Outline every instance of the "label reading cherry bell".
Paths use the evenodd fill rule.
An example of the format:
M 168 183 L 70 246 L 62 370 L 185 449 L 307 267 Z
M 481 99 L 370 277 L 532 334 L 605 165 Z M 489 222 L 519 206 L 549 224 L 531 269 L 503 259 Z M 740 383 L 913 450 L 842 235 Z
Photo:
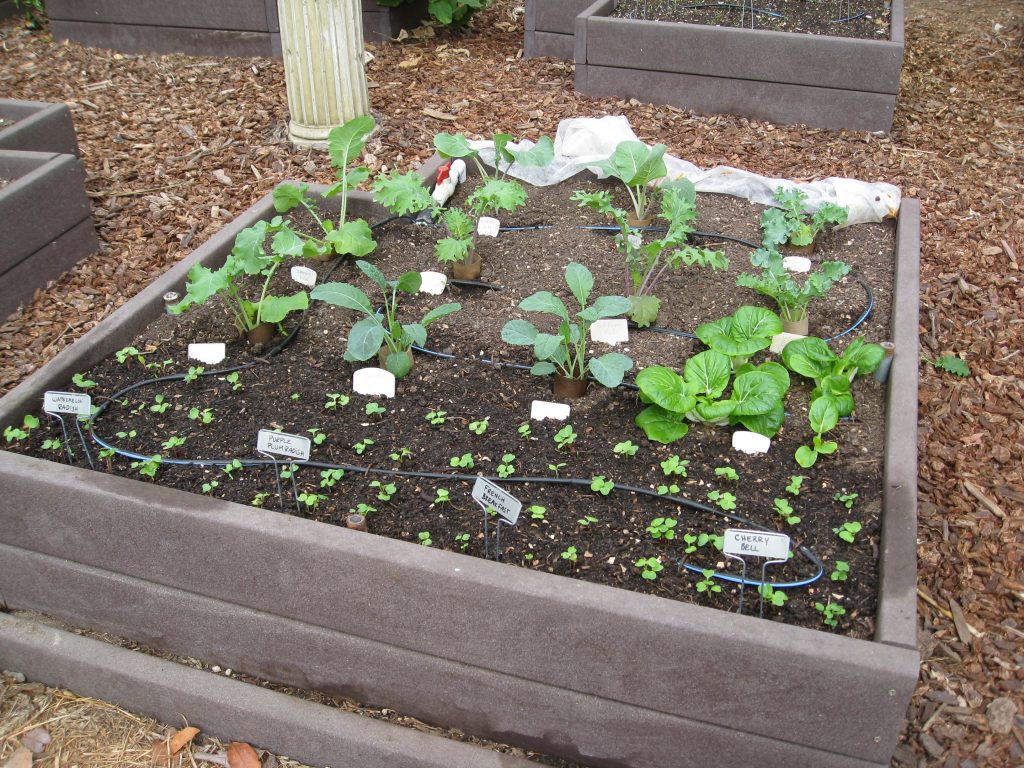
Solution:
M 774 560 L 784 560 L 788 559 L 790 540 L 788 535 L 763 531 L 736 529 L 727 529 L 724 534 L 724 543 L 723 550 L 724 554 L 742 557 L 762 557 Z

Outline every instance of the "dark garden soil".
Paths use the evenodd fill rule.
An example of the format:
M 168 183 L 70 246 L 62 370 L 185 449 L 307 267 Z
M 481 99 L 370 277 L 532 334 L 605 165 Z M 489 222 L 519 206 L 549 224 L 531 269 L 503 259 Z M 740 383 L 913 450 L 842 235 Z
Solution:
M 429 346 L 456 360 L 420 355 L 394 400 L 352 395 L 351 375 L 358 366 L 341 361 L 342 343 L 355 313 L 315 303 L 292 343 L 275 356 L 239 373 L 237 385 L 221 376 L 147 386 L 108 408 L 96 432 L 126 452 L 180 459 L 250 459 L 259 426 L 304 435 L 323 434 L 311 460 L 348 468 L 345 477 L 324 486 L 323 466 L 297 472 L 298 492 L 315 496 L 299 506 L 304 516 L 338 525 L 361 504 L 375 508 L 367 514 L 370 532 L 414 542 L 428 535 L 433 546 L 485 557 L 482 513 L 469 496 L 470 484 L 447 477 L 510 474 L 501 483 L 530 509 L 501 538 L 502 561 L 621 587 L 736 611 L 739 592 L 726 583 L 720 594 L 697 593 L 698 576 L 682 566 L 731 570 L 711 544 L 689 549 L 684 539 L 754 524 L 787 533 L 826 563 L 825 577 L 810 587 L 793 589 L 786 607 L 768 610 L 773 619 L 821 628 L 814 602 L 839 602 L 847 612 L 839 631 L 863 638 L 873 634 L 884 412 L 882 387 L 870 376 L 856 384 L 857 410 L 837 431 L 840 454 L 803 471 L 791 457 L 812 436 L 805 421 L 809 387 L 797 381 L 786 403 L 789 415 L 768 456 L 748 456 L 730 449 L 731 428 L 695 425 L 686 439 L 667 447 L 647 440 L 632 421 L 640 408 L 635 391 L 592 386 L 587 397 L 571 403 L 576 442 L 559 449 L 554 440 L 562 422 L 529 422 L 531 400 L 552 399 L 548 380 L 482 360 L 532 364 L 525 350 L 501 342 L 501 328 L 526 295 L 549 289 L 573 306 L 561 274 L 570 259 L 586 264 L 596 275 L 595 295 L 623 292 L 621 260 L 609 235 L 577 228 L 604 222 L 567 199 L 574 189 L 610 187 L 609 182 L 571 180 L 555 187 L 532 188 L 528 204 L 504 224 L 547 228 L 505 232 L 482 246 L 485 279 L 494 289 L 452 287 L 443 299 L 422 294 L 403 304 L 407 323 L 443 301 L 460 301 L 464 309 L 432 326 Z M 860 279 L 846 278 L 818 313 L 812 330 L 826 337 L 844 333 L 868 307 L 868 285 L 876 303 L 869 319 L 838 344 L 865 333 L 872 342 L 888 339 L 893 245 L 892 224 L 850 226 L 825 236 L 815 260 L 841 258 L 852 265 Z M 134 343 L 150 362 L 174 361 L 148 376 L 137 363 L 109 361 L 88 373 L 98 403 L 141 378 L 187 371 L 187 343 L 232 340 L 230 321 L 218 300 L 178 318 L 164 317 Z M 719 273 L 685 267 L 658 285 L 665 306 L 658 323 L 682 331 L 730 313 L 744 303 L 765 303 L 751 291 L 735 288 L 735 276 L 747 265 L 750 248 L 713 237 L 706 241 L 729 252 L 731 268 Z M 244 503 L 280 508 L 272 467 L 244 468 L 227 475 L 220 467 L 163 466 L 158 483 Z M 432 245 L 445 232 L 398 220 L 380 227 L 373 262 L 392 278 L 405 271 L 438 269 Z M 698 230 L 757 240 L 761 207 L 719 194 L 700 196 Z M 693 340 L 648 330 L 634 333 L 623 349 L 641 367 L 662 363 L 676 368 L 704 346 Z M 372 284 L 348 262 L 309 262 L 333 280 L 353 281 L 373 296 Z M 779 583 L 813 578 L 815 563 L 800 556 L 774 574 Z M 658 516 L 679 520 L 674 541 L 655 541 L 645 529 Z M 651 491 L 649 495 L 618 491 L 603 496 L 588 487 L 596 476 Z M 674 494 L 711 507 L 701 513 L 658 499 L 656 488 L 675 484 Z M 712 513 L 714 491 L 732 494 L 737 522 Z M 865 526 L 854 545 L 842 542 L 832 530 L 849 519 Z M 788 499 L 802 522 L 788 527 L 773 509 L 774 498 Z M 636 560 L 658 556 L 665 568 L 655 581 L 644 580 Z M 233 340 L 224 368 L 254 359 L 244 342 Z M 680 474 L 667 476 L 659 464 L 675 454 L 689 464 Z M 837 560 L 850 564 L 850 580 L 834 584 L 828 577 Z M 139 478 L 130 460 L 112 458 L 108 469 Z M 639 447 L 633 458 L 614 455 L 614 444 L 629 439 Z M 189 417 L 191 409 L 210 409 L 214 420 L 206 426 Z M 60 436 L 55 422 L 34 433 L 36 442 Z M 296 290 L 282 267 L 275 295 Z M 805 477 L 798 497 L 786 492 L 794 474 Z M 332 392 L 352 398 L 345 406 L 326 407 Z M 450 461 L 469 454 L 474 466 L 456 470 Z M 736 481 L 716 476 L 716 469 L 729 467 L 739 475 Z M 151 411 L 158 394 L 172 405 L 165 411 Z M 392 475 L 392 471 L 442 474 L 434 478 Z M 431 426 L 426 415 L 446 411 L 445 422 Z M 855 494 L 852 512 L 833 497 Z M 188 442 L 170 450 L 160 445 L 173 436 Z M 487 420 L 486 432 L 474 435 L 469 425 Z M 448 502 L 436 502 L 439 488 L 451 494 Z M 578 553 L 575 563 L 563 556 L 571 546 Z M 371 402 L 386 412 L 367 415 Z M 584 481 L 580 487 L 565 484 L 566 477 Z M 394 484 L 390 494 L 372 483 Z M 295 511 L 290 492 L 284 508 Z M 748 589 L 747 610 L 756 597 Z
M 612 15 L 623 18 L 677 22 L 708 25 L 868 39 L 889 39 L 890 13 L 884 0 L 829 0 L 814 2 L 806 0 L 757 0 L 752 3 L 741 0 L 721 2 L 679 3 L 672 0 L 619 0 Z

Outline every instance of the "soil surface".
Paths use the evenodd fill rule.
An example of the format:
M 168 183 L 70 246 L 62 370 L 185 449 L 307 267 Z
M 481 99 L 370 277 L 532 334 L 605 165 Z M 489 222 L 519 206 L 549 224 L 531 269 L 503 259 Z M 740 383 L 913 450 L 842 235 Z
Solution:
M 672 0 L 619 0 L 612 15 L 623 18 L 687 23 L 867 39 L 889 39 L 890 14 L 886 3 L 881 0 L 819 0 L 813 3 L 806 0 L 760 0 L 752 3 L 741 0 L 722 2 L 679 3 Z
M 1021 540 L 1024 515 L 1024 414 L 1021 259 L 1024 248 L 1024 220 L 1018 208 L 1024 193 L 1022 5 L 1018 0 L 908 0 L 904 66 L 891 136 L 786 127 L 729 116 L 702 116 L 634 101 L 584 98 L 572 91 L 573 64 L 549 59 L 521 60 L 522 15 L 513 4 L 499 3 L 463 34 L 412 35 L 399 44 L 368 46 L 375 58 L 368 66 L 372 107 L 381 127 L 370 143 L 370 168 L 405 167 L 430 155 L 431 137 L 438 131 L 464 131 L 477 137 L 501 128 L 524 138 L 551 135 L 562 118 L 623 113 L 643 141 L 664 141 L 672 152 L 703 167 L 725 164 L 800 181 L 833 175 L 890 181 L 922 202 L 921 382 L 919 420 L 919 619 L 922 668 L 893 766 L 1013 766 L 1024 762 L 1024 725 L 1020 718 L 1024 584 Z M 0 87 L 9 98 L 61 101 L 72 109 L 102 247 L 0 324 L 0 392 L 13 387 L 286 177 L 328 183 L 334 178 L 325 156 L 293 149 L 285 139 L 287 116 L 283 69 L 277 60 L 128 55 L 62 43 L 9 19 L 1 23 Z M 961 379 L 927 363 L 949 353 L 964 356 L 972 374 Z

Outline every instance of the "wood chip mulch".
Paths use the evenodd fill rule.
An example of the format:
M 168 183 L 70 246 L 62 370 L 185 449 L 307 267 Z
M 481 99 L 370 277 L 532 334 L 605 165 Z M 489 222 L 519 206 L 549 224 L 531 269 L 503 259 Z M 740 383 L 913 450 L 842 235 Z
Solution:
M 671 152 L 702 166 L 725 164 L 798 180 L 835 175 L 893 182 L 922 201 L 922 288 L 920 326 L 923 358 L 961 354 L 972 370 L 963 380 L 921 361 L 920 421 L 919 600 L 921 675 L 894 766 L 1007 766 L 1024 764 L 1024 574 L 1024 382 L 1024 289 L 1019 262 L 1024 256 L 1024 48 L 1024 6 L 1015 0 L 908 0 L 907 48 L 895 124 L 890 136 L 784 127 L 728 116 L 699 117 L 672 108 L 581 97 L 572 90 L 572 63 L 521 59 L 522 15 L 503 1 L 475 21 L 469 34 L 410 37 L 402 43 L 368 46 L 375 57 L 368 67 L 373 110 L 381 127 L 368 146 L 371 170 L 409 167 L 429 154 L 433 133 L 444 130 L 480 135 L 501 129 L 526 138 L 553 134 L 559 119 L 624 113 L 642 140 L 666 142 Z M 333 180 L 327 157 L 289 147 L 283 69 L 278 61 L 129 55 L 53 42 L 46 31 L 28 32 L 11 19 L 0 23 L 0 92 L 10 98 L 63 101 L 71 107 L 88 175 L 87 185 L 103 248 L 35 296 L 30 305 L 0 322 L 0 393 L 10 389 L 285 178 L 325 182 Z

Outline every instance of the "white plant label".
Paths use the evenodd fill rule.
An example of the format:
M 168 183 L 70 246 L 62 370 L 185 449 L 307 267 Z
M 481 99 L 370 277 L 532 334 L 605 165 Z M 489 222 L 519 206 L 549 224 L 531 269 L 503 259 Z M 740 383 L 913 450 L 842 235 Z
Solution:
M 558 403 L 546 401 L 533 400 L 531 406 L 531 412 L 530 419 L 539 421 L 546 419 L 561 421 L 568 419 L 571 409 L 569 404 Z
M 73 414 L 87 417 L 91 415 L 91 397 L 86 394 L 55 391 L 46 391 L 44 395 L 44 412 L 51 414 Z
M 783 268 L 790 272 L 801 273 L 806 273 L 810 271 L 812 263 L 808 258 L 800 256 L 788 256 L 783 258 L 782 263 Z
M 745 431 L 740 430 L 733 433 L 732 438 L 732 445 L 733 449 L 749 454 L 760 454 L 767 453 L 770 447 L 771 443 L 769 438 L 758 433 Z
M 477 232 L 479 236 L 493 237 L 497 237 L 500 229 L 500 221 L 492 217 L 481 217 L 478 221 Z
M 787 560 L 789 555 L 790 537 L 784 534 L 760 531 L 739 529 L 727 529 L 724 533 L 724 554 L 742 557 L 761 557 L 776 560 Z
M 188 358 L 212 365 L 219 363 L 225 359 L 226 355 L 226 345 L 223 343 L 190 343 L 188 346 Z
M 444 292 L 447 281 L 447 277 L 444 273 L 433 271 L 425 271 L 420 273 L 421 277 L 421 285 L 418 292 L 433 295 L 440 295 Z
M 595 342 L 602 342 L 611 345 L 628 342 L 629 338 L 628 323 L 625 318 L 604 318 L 596 321 L 592 324 L 590 330 L 591 340 Z
M 478 477 L 472 491 L 472 497 L 486 512 L 488 508 L 492 509 L 510 525 L 515 525 L 522 508 L 522 504 L 517 498 L 506 492 L 496 485 L 482 477 Z
M 381 368 L 362 368 L 353 373 L 353 391 L 357 394 L 372 396 L 381 396 L 393 398 L 395 394 L 395 376 L 390 372 Z
M 630 246 L 634 249 L 638 249 L 642 247 L 642 239 L 640 235 L 635 233 L 627 236 L 627 240 Z
M 805 338 L 804 336 L 786 332 L 782 332 L 772 337 L 770 351 L 774 354 L 781 354 L 788 343 L 796 339 Z
M 311 440 L 307 437 L 274 431 L 262 428 L 258 433 L 257 446 L 258 451 L 264 453 L 285 456 L 289 458 L 305 461 L 309 459 L 311 450 Z
M 293 281 L 307 287 L 314 287 L 317 282 L 317 273 L 312 269 L 302 266 L 293 266 L 290 273 Z

